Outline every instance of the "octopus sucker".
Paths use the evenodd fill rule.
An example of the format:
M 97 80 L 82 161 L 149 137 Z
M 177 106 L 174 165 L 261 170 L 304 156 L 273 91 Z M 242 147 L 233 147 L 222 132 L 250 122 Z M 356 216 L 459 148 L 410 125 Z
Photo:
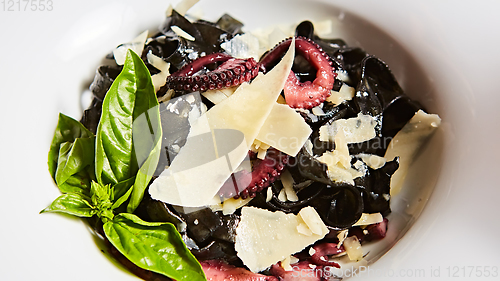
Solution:
M 256 159 L 256 154 L 252 152 L 248 154 L 253 162 L 252 171 L 242 170 L 231 175 L 220 190 L 219 195 L 227 198 L 234 197 L 235 199 L 240 198 L 245 199 L 250 198 L 254 198 L 258 192 L 260 192 L 265 188 L 269 187 L 272 183 L 278 179 L 288 161 L 289 156 L 271 147 L 267 152 L 265 159 Z
M 186 65 L 168 77 L 166 81 L 168 88 L 185 91 L 202 91 L 226 88 L 238 85 L 245 82 L 248 82 L 258 74 L 259 64 L 253 58 L 243 59 L 238 59 L 223 53 L 214 53 L 199 58 Z M 210 71 L 206 71 L 206 67 L 214 63 L 222 63 L 214 70 Z
M 310 39 L 300 36 L 295 38 L 295 46 L 297 53 L 304 57 L 313 67 L 317 69 L 316 78 L 312 81 L 300 82 L 295 73 L 291 70 L 284 87 L 284 92 L 286 103 L 293 108 L 299 108 L 310 109 L 324 102 L 329 95 L 335 81 L 336 74 L 334 70 L 332 62 L 329 56 L 324 52 L 320 46 Z M 286 50 L 291 43 L 293 38 L 288 38 L 279 43 L 271 50 L 261 58 L 260 62 L 262 71 L 266 72 L 267 68 L 273 64 Z

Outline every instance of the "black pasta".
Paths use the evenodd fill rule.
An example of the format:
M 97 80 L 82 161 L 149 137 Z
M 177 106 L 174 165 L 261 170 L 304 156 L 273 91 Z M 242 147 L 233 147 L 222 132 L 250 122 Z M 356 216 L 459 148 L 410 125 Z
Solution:
M 333 182 L 328 175 L 328 166 L 315 159 L 326 151 L 334 149 L 334 143 L 319 141 L 319 127 L 337 120 L 355 117 L 359 114 L 369 115 L 381 121 L 376 128 L 376 137 L 368 141 L 349 145 L 349 151 L 352 156 L 361 153 L 384 155 L 390 140 L 411 118 L 421 107 L 406 96 L 386 64 L 379 59 L 358 48 L 350 48 L 342 39 L 324 39 L 315 35 L 313 23 L 305 20 L 296 27 L 296 35 L 311 39 L 328 54 L 335 69 L 347 73 L 350 79 L 346 81 L 336 80 L 332 90 L 338 91 L 344 84 L 355 88 L 356 95 L 353 99 L 336 106 L 325 102 L 322 109 L 325 115 L 313 116 L 303 111 L 298 111 L 313 130 L 310 139 L 313 146 L 311 152 L 303 147 L 298 155 L 290 159 L 286 167 L 293 174 L 298 201 L 280 201 L 278 195 L 283 186 L 279 179 L 271 185 L 272 195 L 269 201 L 265 190 L 258 192 L 249 205 L 270 210 L 296 214 L 305 206 L 313 206 L 331 230 L 349 229 L 365 213 L 380 213 L 385 217 L 390 214 L 390 179 L 398 167 L 398 159 L 392 159 L 379 169 L 368 168 L 364 176 L 355 179 L 354 185 Z M 223 215 L 221 211 L 214 212 L 209 207 L 188 214 L 180 208 L 151 199 L 147 193 L 136 213 L 145 220 L 159 222 L 171 222 L 176 226 L 193 254 L 200 260 L 220 259 L 237 266 L 242 265 L 234 249 L 234 237 L 241 213 L 237 211 L 230 215 Z M 203 54 L 225 52 L 219 45 L 242 33 L 242 23 L 228 15 L 224 15 L 216 22 L 199 21 L 192 23 L 174 10 L 160 28 L 160 32 L 148 40 L 141 56 L 152 75 L 159 71 L 147 61 L 146 55 L 150 52 L 172 65 L 169 72 L 173 73 Z M 117 65 L 99 67 L 91 87 L 94 99 L 89 109 L 84 112 L 82 123 L 91 131 L 95 133 L 100 118 L 102 101 L 107 91 L 122 68 Z M 175 119 L 167 110 L 161 110 L 162 122 L 174 122 L 179 129 L 179 137 L 172 142 L 164 142 L 164 153 L 160 158 L 159 171 L 171 162 L 176 153 L 170 148 L 174 145 L 183 146 L 188 130 L 187 119 Z M 314 80 L 317 71 L 301 58 L 297 57 L 292 68 L 302 82 Z M 170 29 L 174 24 L 194 37 L 194 41 L 185 40 Z M 161 98 L 170 89 L 164 85 L 156 95 Z M 209 108 L 214 105 L 204 98 L 202 102 Z M 176 90 L 173 96 L 181 96 L 187 92 Z M 217 65 L 209 66 L 207 70 L 214 69 Z

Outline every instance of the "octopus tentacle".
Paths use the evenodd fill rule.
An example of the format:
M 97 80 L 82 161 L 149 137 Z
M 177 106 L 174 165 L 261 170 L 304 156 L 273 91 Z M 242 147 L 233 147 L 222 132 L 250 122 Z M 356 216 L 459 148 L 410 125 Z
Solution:
M 252 58 L 246 59 L 236 59 L 229 55 L 222 53 L 214 53 L 197 59 L 178 70 L 167 78 L 167 86 L 172 89 L 188 91 L 202 91 L 225 88 L 238 85 L 244 82 L 248 82 L 258 74 L 259 66 L 257 62 Z M 222 64 L 214 70 L 206 73 L 199 73 L 205 66 L 218 62 L 222 62 Z
M 280 262 L 271 266 L 270 271 L 271 275 L 278 277 L 282 281 L 319 281 L 334 280 L 329 278 L 326 273 L 322 274 L 327 270 L 322 266 L 318 266 L 311 263 L 307 261 L 301 261 L 292 265 L 292 270 L 287 271 L 282 267 Z
M 255 197 L 257 193 L 268 187 L 272 183 L 280 176 L 285 166 L 288 162 L 289 156 L 271 147 L 267 152 L 265 159 L 255 159 L 252 170 L 251 172 L 244 170 L 235 173 L 227 180 L 219 191 L 219 195 L 228 198 L 230 197 L 246 199 Z M 255 158 L 255 153 L 250 153 L 251 158 Z
M 333 261 L 329 261 L 328 256 L 333 255 L 337 255 L 341 254 L 345 252 L 345 250 L 343 246 L 337 247 L 339 246 L 335 243 L 322 243 L 324 244 L 319 244 L 314 246 L 313 249 L 315 250 L 313 255 L 311 257 L 311 262 L 317 265 L 326 266 L 333 266 L 337 268 L 341 268 L 339 264 Z
M 291 71 L 286 82 L 284 87 L 285 99 L 288 105 L 293 108 L 302 108 L 309 109 L 318 105 L 325 101 L 333 87 L 336 75 L 334 72 L 333 64 L 329 56 L 324 52 L 320 46 L 310 39 L 300 36 L 295 38 L 295 45 L 296 51 L 306 59 L 311 65 L 317 69 L 316 77 L 313 82 L 308 81 L 304 82 L 300 82 L 293 71 Z M 284 40 L 267 53 L 260 61 L 262 71 L 266 72 L 266 68 L 274 62 L 285 52 L 292 42 L 292 38 Z
M 228 264 L 224 262 L 217 260 L 209 260 L 207 261 L 201 261 L 200 263 L 205 274 L 208 280 L 236 280 L 243 281 L 278 281 L 279 279 L 274 276 L 268 276 L 256 273 L 251 272 L 248 270 L 240 267 L 236 267 Z
M 203 57 L 199 58 L 184 66 L 176 72 L 171 75 L 174 76 L 191 76 L 202 69 L 205 66 L 209 64 L 217 62 L 226 61 L 233 57 L 230 56 L 230 55 L 222 53 L 213 53 L 215 54 L 210 54 Z

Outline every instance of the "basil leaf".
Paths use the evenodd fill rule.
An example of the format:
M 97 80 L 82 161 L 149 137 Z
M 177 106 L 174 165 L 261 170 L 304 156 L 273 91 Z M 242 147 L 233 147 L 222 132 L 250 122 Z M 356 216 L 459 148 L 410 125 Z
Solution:
M 139 205 L 143 198 L 144 192 L 150 181 L 156 169 L 160 156 L 162 140 L 162 130 L 160 118 L 159 106 L 155 106 L 137 118 L 134 123 L 133 131 L 133 135 L 136 157 L 139 163 L 143 162 L 140 169 L 137 173 L 131 198 L 126 211 L 132 214 Z
M 51 146 L 49 151 L 48 160 L 49 171 L 54 179 L 55 180 L 55 176 L 58 162 L 60 147 L 61 144 L 67 142 L 74 142 L 78 138 L 90 138 L 95 136 L 79 122 L 74 119 L 63 114 L 59 114 L 58 122 L 52 141 Z
M 120 207 L 130 196 L 133 190 L 133 188 L 129 188 L 127 192 L 116 200 L 111 207 L 111 210 L 114 210 Z
M 80 185 L 73 189 L 67 190 L 64 185 L 67 180 L 73 176 L 83 171 L 89 167 L 93 167 L 94 157 L 94 149 L 95 137 L 88 138 L 78 138 L 73 142 L 66 142 L 61 144 L 59 152 L 58 162 L 55 175 L 55 180 L 58 186 L 63 193 L 72 192 L 82 193 L 88 195 L 88 184 L 84 182 Z M 82 173 L 78 176 L 84 177 L 86 175 L 90 177 L 87 173 Z
M 62 195 L 52 202 L 50 206 L 40 212 L 40 213 L 49 212 L 53 212 L 64 213 L 80 217 L 91 217 L 98 212 L 92 206 L 82 195 L 74 193 L 68 193 Z
M 104 224 L 104 232 L 109 240 L 122 254 L 139 267 L 165 275 L 176 280 L 206 280 L 205 276 L 200 264 L 186 247 L 180 235 L 172 224 L 168 223 L 151 223 L 143 221 L 133 214 L 123 213 L 115 216 L 113 220 Z
M 71 176 L 63 183 L 58 185 L 59 190 L 63 193 L 77 193 L 88 196 L 91 184 L 91 180 L 94 172 L 93 167 L 88 167 L 84 170 Z
M 121 198 L 126 194 L 128 193 L 130 195 L 132 191 L 133 188 L 132 188 L 136 179 L 137 178 L 133 177 L 126 180 L 122 181 L 117 184 L 113 186 L 113 198 Z M 127 197 L 122 203 L 128 199 L 128 197 Z
M 130 178 L 136 174 L 139 166 L 134 153 L 132 133 L 133 133 L 133 123 L 136 118 L 158 104 L 150 74 L 140 57 L 129 49 L 123 69 L 111 86 L 103 101 L 101 119 L 97 130 L 96 153 L 96 177 L 98 182 L 102 184 L 115 184 L 119 182 Z

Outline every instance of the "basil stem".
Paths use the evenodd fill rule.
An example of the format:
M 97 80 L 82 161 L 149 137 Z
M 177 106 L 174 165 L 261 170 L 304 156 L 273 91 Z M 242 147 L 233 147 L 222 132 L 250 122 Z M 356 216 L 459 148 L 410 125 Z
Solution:
M 122 213 L 115 216 L 113 220 L 104 224 L 104 232 L 109 240 L 122 254 L 139 267 L 165 275 L 176 280 L 206 280 L 204 273 L 201 266 L 185 245 L 180 235 L 171 223 L 152 223 L 143 221 L 135 215 L 126 213 Z
M 99 123 L 97 131 L 96 152 L 96 177 L 98 182 L 102 184 L 115 184 L 135 176 L 138 170 L 138 163 L 134 150 L 133 129 L 135 120 L 150 109 L 158 105 L 150 74 L 140 57 L 129 49 L 126 60 L 122 71 L 115 80 L 106 95 L 103 101 L 101 119 Z
M 64 213 L 80 217 L 91 217 L 97 213 L 97 210 L 91 206 L 91 205 L 82 195 L 74 193 L 68 193 L 62 195 L 52 202 L 50 206 L 40 212 L 40 213 L 49 212 L 55 212 Z

